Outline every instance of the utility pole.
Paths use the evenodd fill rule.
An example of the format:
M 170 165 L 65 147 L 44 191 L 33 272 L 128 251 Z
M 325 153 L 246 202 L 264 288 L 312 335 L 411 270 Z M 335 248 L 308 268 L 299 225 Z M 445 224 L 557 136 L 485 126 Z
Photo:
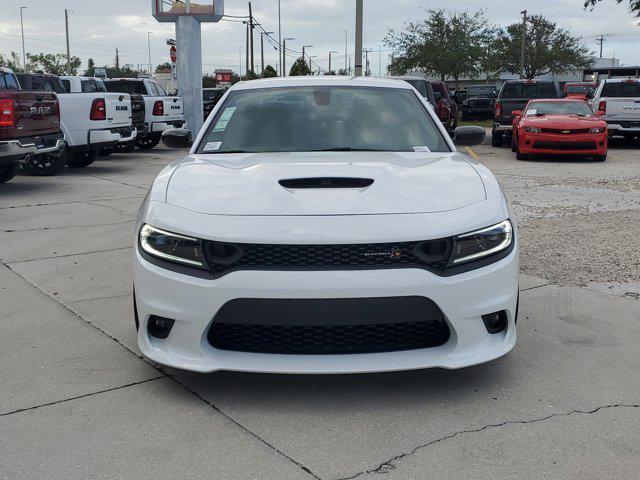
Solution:
M 251 2 L 248 3 L 249 7 L 249 26 L 250 54 L 250 62 L 251 68 L 253 71 L 254 67 L 254 53 L 253 32 L 254 26 L 252 12 L 252 7 Z
M 345 35 L 345 48 L 344 73 L 346 76 L 348 73 L 347 67 L 348 55 L 348 30 L 344 29 L 341 31 L 344 31 Z
M 602 36 L 596 38 L 596 41 L 599 43 L 600 47 L 600 51 L 599 58 L 602 58 L 603 56 L 603 42 L 605 41 L 605 37 L 604 35 L 600 35 Z
M 370 72 L 369 66 L 368 53 L 372 51 L 371 49 L 364 49 L 365 57 L 365 70 L 364 74 L 365 76 L 369 76 Z
M 286 41 L 289 40 L 295 40 L 295 38 L 291 37 L 287 37 L 283 39 L 282 46 L 282 61 L 281 65 L 283 74 L 282 76 L 286 76 Z
M 239 71 L 238 75 L 240 79 L 242 76 L 242 50 L 243 46 L 239 46 Z
M 118 73 L 120 69 L 119 66 L 119 51 L 117 46 L 116 45 L 115 52 L 115 64 L 116 70 Z
M 71 75 L 70 66 L 70 56 L 69 35 L 68 13 L 68 11 L 69 10 L 65 9 L 65 20 L 66 42 L 66 52 L 67 58 L 66 69 L 67 75 Z
M 152 67 L 151 56 L 150 39 L 150 35 L 154 32 L 148 32 L 148 51 L 149 71 L 149 78 L 152 78 Z
M 521 55 L 521 62 L 520 77 L 521 79 L 525 77 L 525 45 L 526 41 L 527 19 L 527 10 L 524 10 L 520 13 L 523 15 L 522 32 Z
M 378 77 L 381 77 L 381 45 L 378 45 Z
M 363 27 L 363 0 L 356 0 L 356 12 L 355 35 L 355 57 L 354 61 L 355 69 L 355 76 L 362 76 L 362 49 Z
M 24 36 L 23 17 L 23 9 L 25 9 L 28 7 L 21 6 L 20 9 L 21 28 L 22 42 L 23 65 L 23 67 L 26 74 L 27 71 L 26 55 L 25 50 Z
M 249 52 L 249 22 L 244 22 L 246 26 L 246 32 L 245 53 L 245 76 L 248 78 L 251 63 L 250 65 L 249 61 L 250 59 Z
M 278 44 L 279 55 L 280 67 L 280 76 L 285 76 L 283 72 L 284 72 L 284 53 L 283 42 L 281 32 L 281 0 L 278 0 L 278 39 L 279 37 Z
M 304 64 L 306 62 L 305 51 L 306 48 L 311 48 L 314 46 L 312 45 L 303 45 L 302 50 L 302 59 Z M 311 63 L 311 57 L 309 57 L 309 70 L 313 69 L 312 68 Z
M 270 36 L 269 35 L 275 33 L 273 32 L 261 32 L 261 74 L 265 73 L 264 72 L 264 40 L 264 35 Z
M 328 72 L 328 75 L 331 75 L 332 54 L 337 53 L 339 52 L 334 51 L 330 51 L 329 54 Z

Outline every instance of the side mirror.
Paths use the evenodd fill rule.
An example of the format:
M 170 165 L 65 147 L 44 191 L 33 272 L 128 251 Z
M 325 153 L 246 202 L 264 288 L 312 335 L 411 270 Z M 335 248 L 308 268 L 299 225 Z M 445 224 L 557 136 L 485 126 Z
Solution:
M 436 101 L 437 102 L 443 99 L 443 97 L 442 93 L 438 92 L 434 92 L 434 97 Z
M 515 117 L 521 117 L 523 113 L 522 110 L 515 110 L 510 113 Z
M 459 146 L 474 146 L 483 144 L 486 136 L 484 128 L 477 126 L 463 126 L 461 127 L 457 127 L 454 132 L 453 139 L 454 143 Z
M 162 141 L 164 145 L 170 148 L 187 148 L 191 147 L 192 143 L 192 138 L 191 133 L 188 129 L 180 128 L 176 128 L 170 129 L 164 131 L 162 135 Z

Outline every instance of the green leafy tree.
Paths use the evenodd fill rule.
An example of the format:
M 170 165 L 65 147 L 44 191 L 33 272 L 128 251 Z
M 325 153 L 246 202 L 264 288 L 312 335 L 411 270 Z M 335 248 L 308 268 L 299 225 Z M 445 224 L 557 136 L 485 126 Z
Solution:
M 18 53 L 12 50 L 8 56 L 0 55 L 0 66 L 8 68 L 15 72 L 25 72 L 22 64 L 22 60 Z M 27 66 L 29 71 L 35 70 L 37 66 L 30 62 L 28 57 L 27 60 Z
M 256 74 L 253 70 L 249 70 L 245 76 L 244 75 L 243 80 L 252 80 L 260 78 L 260 76 Z
M 216 86 L 216 81 L 215 76 L 206 74 L 202 76 L 202 84 L 203 88 L 212 88 Z
M 636 17 L 640 17 L 640 0 L 629 0 L 629 9 Z M 584 0 L 584 9 L 589 8 L 593 9 L 598 3 L 603 0 Z M 624 2 L 627 0 L 614 0 L 619 4 Z
M 157 65 L 155 69 L 155 71 L 156 73 L 162 70 L 166 70 L 167 69 L 171 70 L 172 67 L 170 63 L 169 62 L 165 62 L 165 63 Z
M 306 61 L 302 58 L 298 58 L 293 64 L 290 70 L 289 76 L 306 76 L 311 75 L 311 71 Z
M 274 67 L 268 64 L 265 68 L 263 74 L 262 72 L 262 77 L 265 78 L 269 78 L 276 77 L 279 75 L 278 74 Z
M 556 24 L 540 15 L 529 16 L 527 25 L 525 51 L 524 74 L 526 78 L 532 78 L 550 73 L 560 75 L 589 66 L 593 62 L 589 57 L 590 51 L 580 38 L 571 34 L 567 29 L 558 28 Z M 492 61 L 495 71 L 519 74 L 521 69 L 522 23 L 518 22 L 510 25 L 505 29 L 501 30 L 495 43 L 495 53 L 492 57 Z
M 93 59 L 89 57 L 87 64 L 87 69 L 84 74 L 84 76 L 92 77 L 95 76 L 95 63 Z
M 38 54 L 27 54 L 28 62 L 35 65 L 34 69 L 41 70 L 47 73 L 58 75 L 66 75 L 64 74 L 76 75 L 79 67 L 81 66 L 81 61 L 79 57 L 72 56 L 70 59 L 70 72 L 67 72 L 66 63 L 66 54 L 48 54 L 40 53 Z
M 483 70 L 482 65 L 490 45 L 494 42 L 496 29 L 488 21 L 482 11 L 453 13 L 443 9 L 426 9 L 426 19 L 419 21 L 406 23 L 403 31 L 397 32 L 390 29 L 383 42 L 393 50 L 393 59 L 389 68 L 390 73 L 399 75 L 411 70 L 420 70 L 439 77 L 443 80 L 448 76 L 452 77 L 457 83 L 460 78 L 466 76 L 475 76 Z

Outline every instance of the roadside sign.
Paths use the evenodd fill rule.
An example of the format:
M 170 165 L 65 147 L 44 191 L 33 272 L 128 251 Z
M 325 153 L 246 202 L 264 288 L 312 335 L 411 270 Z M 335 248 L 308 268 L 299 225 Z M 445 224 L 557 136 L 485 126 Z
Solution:
M 214 72 L 215 79 L 218 84 L 223 85 L 230 84 L 232 79 L 232 71 L 227 69 L 216 69 Z
M 175 63 L 177 58 L 177 53 L 176 46 L 174 45 L 172 45 L 170 49 L 170 56 L 171 62 Z

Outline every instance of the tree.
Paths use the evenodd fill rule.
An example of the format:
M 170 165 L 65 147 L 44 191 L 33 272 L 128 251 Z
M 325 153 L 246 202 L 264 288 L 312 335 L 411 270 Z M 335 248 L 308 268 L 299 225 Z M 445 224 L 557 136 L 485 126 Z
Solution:
M 267 65 L 262 73 L 262 77 L 265 78 L 269 78 L 276 77 L 279 75 L 278 74 L 274 67 L 270 65 Z
M 84 74 L 84 76 L 92 77 L 95 76 L 95 63 L 93 59 L 89 57 L 87 64 L 87 69 Z
M 167 69 L 171 70 L 172 67 L 170 63 L 169 62 L 165 62 L 165 63 L 157 65 L 155 69 L 156 74 L 162 70 L 167 70 Z
M 64 74 L 76 75 L 78 69 L 81 65 L 81 61 L 80 58 L 73 56 L 70 59 L 70 72 L 68 73 L 66 69 L 66 54 L 46 54 L 42 53 L 36 54 L 31 54 L 27 53 L 28 63 L 33 63 L 35 66 L 29 70 L 41 70 L 47 73 L 58 75 L 66 75 Z
M 528 18 L 526 35 L 524 73 L 526 78 L 532 78 L 550 73 L 560 75 L 589 66 L 592 61 L 589 57 L 590 52 L 580 37 L 573 36 L 568 30 L 559 27 L 554 23 L 540 15 L 535 15 Z M 521 67 L 522 24 L 518 22 L 510 25 L 499 32 L 495 47 L 495 55 L 493 55 L 493 62 L 496 71 L 520 74 Z
M 243 80 L 252 80 L 260 78 L 260 76 L 256 74 L 253 70 L 249 70 L 245 75 L 243 78 Z
M 629 6 L 630 10 L 636 17 L 640 17 L 640 0 L 629 0 Z M 590 7 L 592 11 L 598 2 L 603 0 L 584 0 L 584 8 L 586 9 Z M 619 4 L 626 0 L 615 0 Z
M 6 57 L 0 54 L 0 66 L 8 68 L 15 72 L 22 72 L 24 71 L 21 60 L 19 56 L 15 51 L 11 51 L 8 57 Z M 32 70 L 34 66 L 32 64 L 30 70 Z
M 390 73 L 398 75 L 417 69 L 439 77 L 442 81 L 449 75 L 457 82 L 462 76 L 474 76 L 478 74 L 489 46 L 495 37 L 495 27 L 489 24 L 482 11 L 453 13 L 443 9 L 427 9 L 425 20 L 405 23 L 404 31 L 398 33 L 390 28 L 383 42 L 393 50 L 393 60 L 389 68 Z
M 311 71 L 306 61 L 302 58 L 298 58 L 293 64 L 290 70 L 289 76 L 306 76 L 311 75 Z

